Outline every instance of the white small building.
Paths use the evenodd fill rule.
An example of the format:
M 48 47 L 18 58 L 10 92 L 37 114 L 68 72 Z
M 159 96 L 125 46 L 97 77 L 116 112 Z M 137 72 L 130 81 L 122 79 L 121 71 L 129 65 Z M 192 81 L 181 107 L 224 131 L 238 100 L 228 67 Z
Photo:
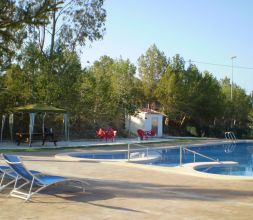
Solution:
M 163 114 L 153 110 L 145 108 L 139 110 L 135 116 L 130 116 L 126 117 L 126 129 L 130 131 L 130 133 L 137 134 L 137 130 L 140 129 L 147 131 L 154 130 L 156 133 L 156 137 L 161 137 L 163 134 Z

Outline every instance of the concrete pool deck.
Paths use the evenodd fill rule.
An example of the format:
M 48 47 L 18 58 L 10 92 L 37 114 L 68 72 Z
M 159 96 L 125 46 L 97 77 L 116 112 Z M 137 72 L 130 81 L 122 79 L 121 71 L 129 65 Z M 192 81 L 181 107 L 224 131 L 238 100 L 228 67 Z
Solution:
M 57 149 L 56 151 L 38 152 L 24 152 L 14 153 L 22 156 L 22 159 L 28 168 L 38 170 L 50 174 L 64 175 L 64 176 L 83 179 L 88 182 L 87 191 L 83 193 L 64 184 L 59 185 L 59 187 L 51 187 L 34 196 L 32 202 L 26 203 L 17 198 L 7 197 L 9 190 L 8 188 L 0 194 L 0 219 L 59 219 L 63 220 L 72 219 L 143 219 L 147 220 L 152 219 L 223 219 L 235 220 L 252 219 L 253 213 L 253 180 L 221 179 L 210 178 L 203 176 L 195 176 L 185 175 L 179 172 L 173 172 L 168 169 L 151 169 L 146 166 L 140 166 L 126 163 L 94 162 L 90 161 L 88 162 L 62 161 L 55 158 L 55 154 L 62 151 Z M 1 165 L 5 162 L 1 161 Z
M 0 143 L 0 149 L 19 149 L 40 148 L 63 148 L 70 147 L 68 148 L 79 146 L 79 147 L 96 146 L 102 146 L 106 145 L 108 146 L 117 145 L 128 144 L 158 142 L 165 142 L 163 141 L 171 142 L 177 138 L 174 137 L 172 138 L 152 138 L 145 140 L 141 141 L 136 138 L 116 138 L 113 142 L 111 141 L 105 141 L 96 139 L 86 140 L 78 140 L 62 141 L 58 141 L 56 146 L 55 147 L 53 142 L 45 142 L 44 146 L 42 145 L 42 141 L 35 141 L 32 143 L 32 147 L 29 147 L 28 143 L 22 143 L 18 146 L 15 142 L 8 141 L 4 141 Z

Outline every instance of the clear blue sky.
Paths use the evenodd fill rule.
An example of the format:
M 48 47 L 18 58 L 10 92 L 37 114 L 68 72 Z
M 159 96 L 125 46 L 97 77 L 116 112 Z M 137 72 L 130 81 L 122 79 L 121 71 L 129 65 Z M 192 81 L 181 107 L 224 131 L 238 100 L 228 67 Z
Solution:
M 87 65 L 87 61 L 92 63 L 103 55 L 107 55 L 113 58 L 129 58 L 131 62 L 137 65 L 137 60 L 140 55 L 145 53 L 152 44 L 156 44 L 159 49 L 164 52 L 167 57 L 171 57 L 178 53 L 187 61 L 190 60 L 208 63 L 227 65 L 228 66 L 218 66 L 206 64 L 195 63 L 200 71 L 209 70 L 218 80 L 226 76 L 231 78 L 232 69 L 231 66 L 231 56 L 238 56 L 234 60 L 234 82 L 246 90 L 248 95 L 253 89 L 253 0 L 106 0 L 104 6 L 107 11 L 106 32 L 103 40 L 94 43 L 89 47 L 84 48 L 81 60 L 83 65 Z M 239 66 L 252 68 L 248 69 L 238 68 Z

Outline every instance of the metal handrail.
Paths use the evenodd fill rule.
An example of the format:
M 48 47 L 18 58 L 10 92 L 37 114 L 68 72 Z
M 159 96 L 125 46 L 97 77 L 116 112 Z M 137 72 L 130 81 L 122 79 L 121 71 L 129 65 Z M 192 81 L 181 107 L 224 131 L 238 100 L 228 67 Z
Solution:
M 197 155 L 210 160 L 216 162 L 220 163 L 221 164 L 223 163 L 221 162 L 217 159 L 214 159 L 198 152 L 191 150 L 188 149 L 188 148 L 180 146 L 180 166 L 182 166 L 182 153 L 183 149 L 185 151 L 189 151 L 187 152 L 193 153 L 194 157 L 194 164 L 195 162 L 195 156 Z
M 131 152 L 131 145 L 135 145 L 141 147 L 142 148 L 146 148 L 146 156 L 148 159 L 149 153 L 149 148 L 145 146 L 135 143 L 132 144 L 128 144 L 128 154 L 127 158 L 129 162 L 131 158 L 130 150 Z

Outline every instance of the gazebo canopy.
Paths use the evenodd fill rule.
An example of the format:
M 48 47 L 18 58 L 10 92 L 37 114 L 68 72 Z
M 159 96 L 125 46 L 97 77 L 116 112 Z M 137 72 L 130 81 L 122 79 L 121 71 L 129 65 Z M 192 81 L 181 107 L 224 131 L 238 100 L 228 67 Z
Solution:
M 14 112 L 18 112 L 33 113 L 41 113 L 45 112 L 60 113 L 67 113 L 67 111 L 65 109 L 57 108 L 56 107 L 43 104 L 30 104 L 28 105 L 22 106 L 14 108 Z
M 31 146 L 32 137 L 34 126 L 34 122 L 36 114 L 40 113 L 44 113 L 43 119 L 42 130 L 44 136 L 44 120 L 46 113 L 60 113 L 64 114 L 64 128 L 66 140 L 69 140 L 69 120 L 67 111 L 64 109 L 58 108 L 44 104 L 30 104 L 28 105 L 17 107 L 15 107 L 12 112 L 9 116 L 10 131 L 11 135 L 11 139 L 13 140 L 12 127 L 13 129 L 13 122 L 14 118 L 13 117 L 13 113 L 28 113 L 30 118 L 29 127 L 29 146 Z M 4 114 L 2 120 L 1 136 L 1 140 L 2 140 L 2 136 L 5 118 L 5 116 Z

